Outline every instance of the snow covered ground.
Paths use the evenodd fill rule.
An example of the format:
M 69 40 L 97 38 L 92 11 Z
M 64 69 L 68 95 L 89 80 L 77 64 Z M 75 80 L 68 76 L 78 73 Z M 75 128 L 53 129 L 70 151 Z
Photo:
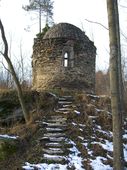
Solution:
M 74 168 L 77 170 L 85 170 L 82 167 L 82 163 L 83 159 L 81 158 L 79 150 L 77 148 L 75 143 L 71 140 L 69 140 L 69 144 L 74 145 L 72 146 L 74 147 L 70 148 L 70 152 L 68 156 L 65 157 L 64 155 L 64 157 L 68 163 L 63 165 L 61 164 L 51 164 L 53 163 L 49 164 L 45 163 L 31 164 L 27 162 L 25 164 L 23 167 L 24 170 L 34 170 L 35 168 L 39 170 L 68 170 L 68 168 L 76 167 Z M 66 140 L 65 142 L 67 142 Z
M 96 138 L 93 139 L 95 140 L 91 142 L 91 145 L 96 145 L 94 144 L 101 146 L 107 154 L 107 156 L 106 157 L 100 156 L 94 156 L 92 148 L 90 149 L 88 145 L 89 145 L 89 142 L 84 137 L 80 136 L 77 137 L 80 139 L 81 143 L 87 150 L 89 157 L 90 166 L 91 166 L 93 170 L 113 170 L 113 167 L 109 164 L 108 164 L 104 162 L 108 162 L 109 159 L 113 159 L 111 155 L 109 154 L 108 153 L 111 153 L 113 152 L 113 142 L 107 139 L 102 139 L 102 143 L 100 137 L 100 141 L 96 141 Z M 66 158 L 68 161 L 68 165 L 56 164 L 47 164 L 45 163 L 31 164 L 27 162 L 26 162 L 24 166 L 23 165 L 24 170 L 34 170 L 35 168 L 39 170 L 68 170 L 69 164 L 71 168 L 73 164 L 76 170 L 85 170 L 85 168 L 82 168 L 82 162 L 88 160 L 88 158 L 86 159 L 79 156 L 80 154 L 79 150 L 77 148 L 76 144 L 72 141 L 69 142 L 72 144 L 73 144 L 73 148 L 71 149 L 72 153 L 67 157 Z M 112 132 L 102 130 L 100 126 L 95 126 L 97 127 L 96 131 L 98 131 L 106 135 L 110 138 L 112 137 Z M 127 162 L 127 144 L 124 144 L 124 157 Z M 127 132 L 125 129 L 125 133 L 123 136 L 124 141 L 126 139 L 127 141 Z M 85 126 L 83 124 L 79 124 L 80 130 Z M 78 126 L 78 124 L 73 122 L 72 123 L 73 126 Z
M 18 137 L 19 136 L 15 136 L 4 134 L 5 135 L 0 135 L 1 140 L 2 138 L 5 139 L 3 138 L 13 139 L 17 139 Z

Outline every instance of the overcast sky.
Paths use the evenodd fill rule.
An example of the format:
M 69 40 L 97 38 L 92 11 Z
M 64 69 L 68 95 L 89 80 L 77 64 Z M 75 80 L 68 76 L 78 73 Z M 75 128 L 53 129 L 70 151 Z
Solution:
M 53 18 L 55 23 L 63 22 L 67 22 L 75 25 L 82 29 L 91 40 L 94 41 L 95 45 L 97 48 L 97 53 L 96 68 L 98 69 L 102 69 L 104 70 L 108 68 L 109 54 L 108 35 L 108 31 L 101 26 L 99 25 L 90 23 L 85 20 L 86 19 L 93 21 L 98 22 L 108 27 L 107 19 L 107 15 L 106 0 L 54 0 L 54 14 Z M 39 28 L 38 27 L 38 19 L 36 19 L 36 15 L 32 13 L 23 11 L 22 9 L 22 5 L 27 4 L 28 4 L 29 0 L 1 0 L 0 3 L 0 16 L 4 25 L 7 37 L 9 42 L 12 41 L 12 48 L 15 49 L 12 53 L 15 55 L 14 53 L 18 53 L 19 45 L 21 41 L 22 43 L 22 47 L 24 51 L 29 54 L 28 58 L 30 61 L 30 57 L 32 53 L 33 38 L 35 37 L 38 32 Z M 127 9 L 125 8 L 120 9 L 120 18 L 122 21 L 122 27 L 124 32 L 124 27 L 126 21 L 127 24 L 127 19 L 124 17 L 127 16 Z M 126 0 L 121 0 L 120 3 L 127 6 L 127 4 Z

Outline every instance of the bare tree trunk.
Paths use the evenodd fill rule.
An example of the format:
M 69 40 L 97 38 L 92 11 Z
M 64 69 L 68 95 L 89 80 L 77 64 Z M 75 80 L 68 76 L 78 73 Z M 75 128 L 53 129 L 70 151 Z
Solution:
M 39 1 L 39 7 L 40 5 L 39 10 L 39 33 L 41 33 L 41 11 L 42 13 L 41 9 L 42 11 L 41 7 L 42 9 L 40 0 Z
M 2 39 L 4 43 L 5 49 L 3 54 L 2 52 L 2 54 L 7 62 L 8 64 L 8 68 L 11 73 L 16 85 L 17 89 L 17 91 L 19 99 L 22 109 L 25 120 L 27 122 L 29 121 L 29 117 L 24 101 L 22 92 L 21 87 L 19 81 L 17 77 L 14 69 L 10 59 L 8 56 L 8 44 L 6 39 L 3 25 L 0 19 L 0 26 L 2 37 Z
M 123 88 L 124 90 L 123 85 L 123 80 L 122 71 L 121 64 L 122 66 L 121 61 L 121 53 L 120 38 L 120 31 L 119 18 L 119 14 L 118 9 L 117 0 L 114 0 L 115 15 L 116 28 L 117 36 L 118 51 L 118 68 L 119 82 L 119 86 L 120 100 L 120 105 L 121 115 L 123 118 L 124 114 L 123 116 L 124 112 L 124 104 L 123 95 L 124 97 L 123 92 Z
M 123 86 L 123 79 L 122 70 L 121 55 L 121 50 L 120 35 L 120 31 L 119 16 L 118 5 L 117 0 L 114 0 L 115 16 L 116 30 L 117 34 L 117 38 L 118 52 L 118 68 L 119 84 L 119 90 L 120 104 L 119 102 L 121 121 L 121 127 L 123 123 L 124 111 L 124 102 L 123 95 L 124 97 L 123 91 L 124 87 Z M 124 156 L 123 149 L 121 149 L 121 157 L 123 158 Z M 121 137 L 123 133 L 122 129 L 121 128 L 121 134 L 122 132 Z M 122 138 L 121 139 L 122 141 Z
M 118 32 L 117 34 L 118 29 L 116 25 L 117 24 L 116 21 L 117 21 L 115 17 L 116 17 L 115 5 L 114 0 L 107 0 L 107 6 L 108 18 L 109 30 L 110 48 L 110 82 L 111 100 L 112 113 L 113 121 L 113 162 L 114 170 L 123 170 L 123 157 L 122 152 L 123 154 L 122 133 L 122 122 L 120 108 L 120 102 L 119 85 L 119 72 L 118 67 L 119 57 L 118 55 L 120 54 L 118 48 L 120 47 L 118 43 Z M 117 6 L 117 2 L 116 0 L 116 4 Z
M 7 86 L 9 89 L 12 85 L 11 81 L 12 77 L 10 73 L 7 71 Z M 10 45 L 9 50 L 8 54 L 9 52 L 9 56 L 11 60 L 11 52 L 12 42 L 12 38 L 10 38 L 10 44 L 9 42 Z

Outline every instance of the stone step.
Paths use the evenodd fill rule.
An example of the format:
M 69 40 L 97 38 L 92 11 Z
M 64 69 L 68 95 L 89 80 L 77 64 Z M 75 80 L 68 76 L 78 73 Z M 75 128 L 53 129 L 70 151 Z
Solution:
M 44 142 L 42 141 L 47 142 L 64 142 L 66 138 L 64 137 L 43 137 L 39 139 L 40 142 Z
M 48 142 L 50 143 L 45 143 L 45 147 L 59 148 L 61 148 L 68 149 L 73 147 L 73 145 L 69 143 L 65 142 L 58 142 L 60 143 L 56 142 Z
M 36 123 L 39 123 L 37 124 L 42 125 L 44 123 L 66 123 L 67 118 L 63 116 L 59 116 L 61 115 L 57 116 L 50 116 L 49 118 L 41 120 L 36 121 Z
M 68 113 L 73 112 L 73 109 L 71 108 L 60 108 L 54 111 L 57 113 L 61 113 L 65 114 Z
M 65 135 L 65 133 L 46 133 L 45 132 L 44 137 L 64 137 Z
M 57 128 L 49 128 L 47 127 L 45 128 L 46 132 L 50 132 L 54 133 L 58 132 L 62 132 L 66 131 L 66 128 L 61 128 L 63 127 L 59 128 L 55 127 Z
M 76 108 L 76 106 L 74 105 L 63 104 L 62 107 L 65 108 Z
M 71 112 L 72 111 L 63 111 L 55 110 L 55 112 L 61 114 L 65 114 L 65 115 Z
M 70 95 L 66 95 L 61 97 L 68 99 L 69 97 L 69 99 L 74 97 Z
M 44 154 L 42 160 L 43 161 L 51 162 L 58 163 L 62 163 L 66 161 L 66 158 L 63 156 L 56 155 Z
M 63 111 L 72 111 L 74 109 L 70 108 L 66 107 L 67 108 L 61 107 L 63 108 L 59 108 L 56 110 Z
M 59 101 L 66 101 L 66 98 L 62 97 L 61 98 L 60 96 Z
M 64 127 L 68 126 L 64 123 L 58 123 L 60 122 L 52 123 L 44 122 L 41 124 L 46 125 L 49 127 L 57 127 L 58 128 Z
M 72 105 L 64 104 L 62 106 L 63 108 L 67 108 L 72 107 Z
M 36 123 L 38 123 L 40 125 L 46 122 L 47 123 L 51 123 L 49 122 L 53 123 L 51 122 L 55 123 L 53 122 L 57 123 L 61 122 L 59 123 L 63 122 L 62 123 L 64 122 L 65 123 L 67 119 L 66 117 L 62 116 L 52 116 L 49 118 L 45 119 L 36 121 Z
M 45 143 L 45 146 L 48 147 L 54 147 L 55 148 L 64 146 L 63 145 L 63 144 L 56 142 L 51 142 L 49 143 Z
M 50 148 L 46 149 L 43 149 L 43 153 L 44 152 L 47 154 L 52 154 L 50 155 L 56 154 L 63 154 L 64 152 L 62 149 L 58 148 Z M 62 155 L 60 155 L 60 156 L 61 156 Z
M 61 117 L 61 119 L 66 117 L 62 116 L 64 115 L 54 115 L 50 116 L 50 118 L 55 119 L 60 119 Z
M 59 101 L 74 101 L 74 98 L 71 96 L 61 96 L 59 99 Z
M 68 104 L 69 105 L 73 103 L 70 101 L 58 101 L 58 104 Z
M 52 122 L 50 123 L 54 122 L 61 123 L 62 122 L 63 123 L 64 122 L 65 123 L 67 119 L 65 118 L 53 118 L 45 120 L 49 123 Z

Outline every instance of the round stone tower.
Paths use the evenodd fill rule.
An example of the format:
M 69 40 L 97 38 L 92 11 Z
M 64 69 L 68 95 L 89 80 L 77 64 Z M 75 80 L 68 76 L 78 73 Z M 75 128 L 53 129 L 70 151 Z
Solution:
M 79 90 L 83 90 L 87 92 L 94 92 L 95 88 L 95 66 L 96 52 L 96 48 L 93 43 L 94 42 L 90 41 L 83 31 L 82 31 L 77 27 L 71 24 L 65 23 L 60 23 L 56 25 L 55 25 L 47 31 L 43 38 L 38 38 L 34 39 L 33 54 L 32 58 L 33 78 L 33 89 L 40 90 L 59 88 L 71 89 L 72 90 L 76 89 Z

